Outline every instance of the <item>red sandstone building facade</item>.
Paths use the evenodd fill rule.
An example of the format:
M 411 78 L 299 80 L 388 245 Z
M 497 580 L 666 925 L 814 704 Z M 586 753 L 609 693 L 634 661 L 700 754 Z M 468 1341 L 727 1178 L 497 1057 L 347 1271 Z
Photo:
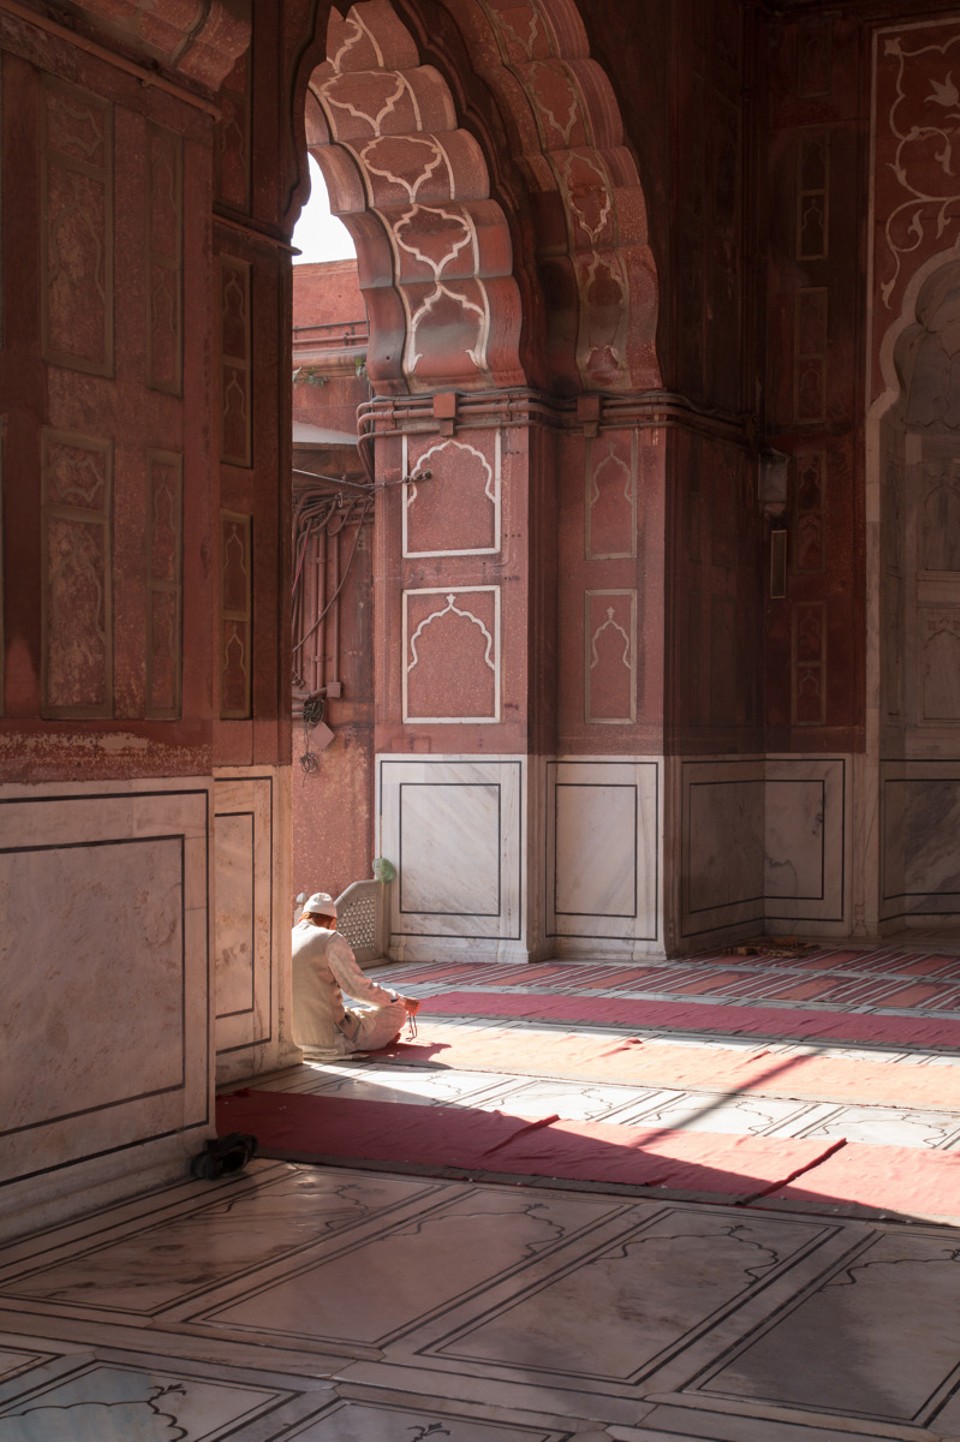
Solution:
M 0 894 L 7 1078 L 0 1207 L 8 1221 L 30 1201 L 37 1223 L 82 1191 L 85 1203 L 178 1171 L 209 1130 L 213 1079 L 249 1075 L 288 1061 L 288 931 L 295 890 L 353 879 L 375 854 L 392 861 L 389 952 L 408 958 L 660 955 L 764 931 L 854 938 L 955 926 L 960 898 L 960 478 L 960 250 L 960 10 L 955 4 L 798 0 L 403 0 L 46 4 L 0 0 L 2 107 L 2 621 Z M 312 312 L 293 333 L 290 237 L 305 194 L 308 149 L 356 243 L 362 307 L 346 340 Z M 309 581 L 296 571 L 292 475 L 335 440 L 359 506 L 337 540 L 337 567 L 355 550 L 338 636 L 290 654 L 291 594 L 307 628 L 329 599 L 332 548 Z M 297 876 L 291 815 L 307 789 L 317 825 L 351 876 Z M 341 378 L 340 416 L 290 397 L 298 349 Z M 333 737 L 312 774 L 297 764 L 310 737 L 298 712 L 322 691 Z M 366 362 L 358 413 L 347 393 L 360 326 Z

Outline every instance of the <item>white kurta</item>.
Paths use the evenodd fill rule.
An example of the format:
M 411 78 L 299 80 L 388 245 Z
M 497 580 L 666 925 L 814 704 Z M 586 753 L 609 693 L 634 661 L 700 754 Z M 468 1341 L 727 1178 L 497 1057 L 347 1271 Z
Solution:
M 301 920 L 294 926 L 292 936 L 293 964 L 293 1029 L 295 1042 L 313 1056 L 330 1059 L 360 1051 L 376 1050 L 388 1044 L 400 1031 L 406 1018 L 406 1010 L 402 1002 L 365 975 L 357 963 L 350 945 L 342 935 Z M 367 1003 L 370 1009 L 345 1008 L 343 992 L 350 998 Z

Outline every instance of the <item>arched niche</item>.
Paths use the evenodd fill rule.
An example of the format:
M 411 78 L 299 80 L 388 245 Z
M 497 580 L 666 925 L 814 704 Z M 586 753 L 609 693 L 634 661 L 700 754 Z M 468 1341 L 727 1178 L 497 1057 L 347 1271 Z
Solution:
M 946 262 L 927 276 L 916 294 L 913 315 L 899 335 L 892 354 L 900 391 L 881 423 L 881 629 L 881 721 L 884 752 L 919 759 L 955 754 L 960 741 L 960 259 Z

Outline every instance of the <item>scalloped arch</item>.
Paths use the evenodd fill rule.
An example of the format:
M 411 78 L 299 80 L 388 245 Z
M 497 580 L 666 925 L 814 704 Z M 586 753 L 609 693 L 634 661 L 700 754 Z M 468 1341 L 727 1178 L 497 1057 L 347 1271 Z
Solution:
M 371 340 L 367 371 L 377 389 L 422 391 L 450 385 L 464 390 L 525 383 L 519 356 L 521 309 L 519 289 L 513 275 L 513 250 L 505 214 L 491 195 L 488 167 L 476 139 L 459 125 L 450 89 L 436 68 L 422 64 L 416 43 L 386 0 L 360 0 L 345 17 L 331 11 L 325 61 L 311 74 L 306 101 L 306 140 L 326 179 L 333 211 L 342 218 L 356 241 L 361 286 L 367 301 Z
M 550 351 L 582 389 L 630 390 L 655 388 L 662 383 L 656 347 L 659 290 L 656 267 L 648 239 L 646 201 L 634 157 L 625 146 L 619 108 L 606 72 L 589 56 L 588 38 L 574 0 L 440 0 L 465 36 L 477 70 L 496 97 L 534 205 L 538 268 L 549 299 Z M 576 334 L 573 351 L 564 336 Z
M 450 86 L 437 66 L 424 61 L 422 47 L 388 0 L 358 0 L 346 15 L 330 12 L 325 59 L 310 76 L 305 107 L 307 143 L 327 181 L 332 207 L 353 233 L 372 334 L 367 373 L 379 391 L 489 388 L 528 383 L 521 359 L 522 294 L 507 215 L 491 191 L 490 166 L 478 139 L 462 125 Z M 585 32 L 573 0 L 440 0 L 458 29 L 472 64 L 498 108 L 520 177 L 529 195 L 535 254 L 527 259 L 543 299 L 548 373 L 558 390 L 636 390 L 661 383 L 655 350 L 658 280 L 647 237 L 645 200 L 633 157 L 624 145 L 619 111 L 606 75 L 589 56 Z

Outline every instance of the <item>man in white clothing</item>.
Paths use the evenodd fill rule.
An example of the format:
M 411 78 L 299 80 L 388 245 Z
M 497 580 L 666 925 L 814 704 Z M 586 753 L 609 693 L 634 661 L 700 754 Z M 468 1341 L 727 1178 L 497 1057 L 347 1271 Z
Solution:
M 420 1001 L 385 990 L 364 975 L 346 938 L 336 931 L 337 905 L 327 893 L 317 893 L 309 897 L 293 930 L 293 1039 L 313 1058 L 328 1060 L 361 1052 L 375 1051 L 397 1040 L 406 1017 L 419 1011 Z M 344 1006 L 343 991 L 350 997 L 368 1004 L 366 1008 L 351 1009 Z

